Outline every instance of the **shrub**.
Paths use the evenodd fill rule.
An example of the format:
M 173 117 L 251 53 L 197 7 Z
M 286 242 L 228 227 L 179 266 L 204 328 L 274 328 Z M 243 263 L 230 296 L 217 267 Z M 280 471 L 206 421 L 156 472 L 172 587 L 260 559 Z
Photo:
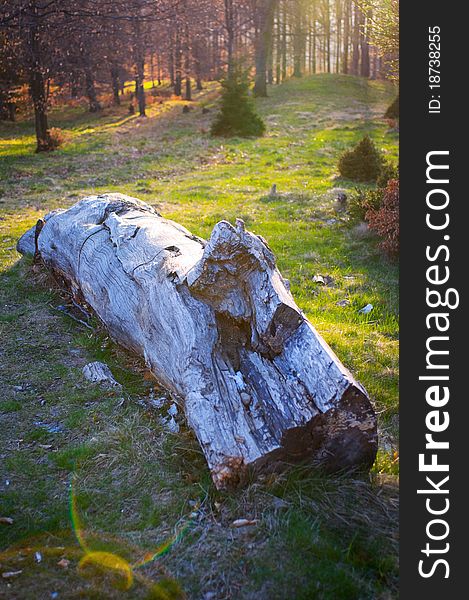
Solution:
M 249 83 L 246 75 L 241 73 L 239 70 L 235 70 L 233 74 L 222 82 L 223 91 L 222 94 L 220 111 L 217 116 L 211 127 L 211 134 L 215 136 L 224 136 L 228 137 L 232 136 L 251 137 L 261 136 L 265 130 L 265 126 L 262 120 L 256 113 L 251 99 L 249 95 Z
M 384 191 L 382 201 L 380 207 L 376 209 L 370 207 L 365 216 L 370 228 L 378 234 L 382 239 L 380 246 L 388 256 L 395 257 L 399 254 L 399 179 L 391 179 Z
M 356 188 L 354 193 L 349 197 L 348 204 L 348 214 L 352 222 L 357 223 L 365 221 L 368 211 L 379 209 L 383 198 L 383 189 L 362 189 Z
M 399 179 L 399 167 L 387 161 L 383 161 L 382 167 L 379 176 L 376 181 L 377 187 L 381 188 L 385 188 L 389 180 L 394 179 Z
M 375 146 L 371 138 L 367 135 L 355 146 L 351 149 L 347 151 L 340 157 L 338 167 L 341 176 L 348 179 L 363 182 L 376 181 L 382 170 L 384 162 L 382 155 Z
M 60 128 L 54 127 L 48 130 L 47 145 L 47 149 L 52 151 L 57 149 L 63 145 L 67 140 L 67 136 Z
M 399 119 L 399 95 L 397 95 L 397 96 L 390 106 L 387 109 L 384 116 L 387 119 Z

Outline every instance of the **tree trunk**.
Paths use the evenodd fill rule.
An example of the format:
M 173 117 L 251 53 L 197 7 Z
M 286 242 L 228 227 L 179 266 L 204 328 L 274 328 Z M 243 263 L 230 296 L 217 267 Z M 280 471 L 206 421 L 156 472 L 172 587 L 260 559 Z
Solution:
M 345 0 L 345 8 L 344 25 L 343 44 L 342 67 L 342 73 L 348 74 L 349 47 L 350 29 L 350 0 Z
M 0 120 L 7 120 L 12 122 L 16 122 L 16 104 L 14 100 L 14 96 L 7 83 L 3 88 L 0 83 Z
M 29 90 L 33 104 L 35 120 L 35 129 L 37 145 L 36 152 L 48 151 L 51 148 L 48 127 L 46 92 L 45 83 L 41 62 L 41 54 L 39 38 L 39 30 L 37 20 L 37 8 L 34 4 L 33 9 L 34 13 L 29 30 L 28 45 L 30 65 L 29 72 Z
M 145 56 L 141 28 L 139 16 L 134 19 L 135 57 L 136 81 L 136 94 L 140 117 L 146 117 L 146 102 L 144 86 Z
M 154 88 L 156 87 L 155 82 L 154 63 L 154 51 L 152 50 L 150 54 L 150 75 L 152 83 L 152 88 Z
M 359 75 L 360 48 L 359 44 L 360 38 L 360 34 L 361 12 L 359 7 L 356 3 L 354 6 L 354 22 L 353 26 L 352 47 L 352 52 L 351 73 L 354 75 Z
M 234 66 L 234 54 L 235 32 L 235 24 L 233 0 L 224 0 L 224 12 L 225 20 L 226 40 L 227 62 L 227 74 L 229 79 L 233 76 Z
M 46 94 L 44 80 L 41 71 L 33 70 L 30 74 L 29 88 L 34 108 L 35 124 L 35 128 L 37 144 L 36 152 L 46 151 L 50 150 L 50 143 L 48 121 L 46 109 Z
M 360 45 L 361 47 L 361 57 L 360 76 L 368 78 L 370 75 L 370 52 L 368 32 L 369 24 L 369 15 L 362 13 L 362 18 L 361 41 Z
M 284 0 L 283 4 L 282 17 L 282 26 L 281 57 L 281 78 L 283 82 L 286 79 L 287 75 L 287 15 L 286 0 Z
M 215 226 L 208 243 L 193 235 L 183 227 L 158 215 L 150 206 L 119 193 L 88 197 L 69 209 L 49 214 L 36 236 L 34 227 L 17 242 L 20 253 L 34 253 L 66 283 L 77 300 L 92 308 L 117 342 L 144 357 L 153 374 L 180 402 L 202 448 L 216 486 L 221 489 L 244 481 L 251 470 L 279 468 L 286 462 L 304 461 L 332 470 L 371 466 L 377 450 L 376 419 L 366 393 L 347 371 L 295 303 L 287 283 L 276 268 L 274 256 L 263 239 L 245 230 L 243 221 L 237 220 L 235 228 L 224 220 Z
M 342 29 L 342 0 L 336 0 L 335 4 L 336 16 L 336 51 L 335 72 L 338 73 L 340 72 L 340 61 L 341 51 Z
M 70 80 L 69 84 L 70 88 L 70 99 L 74 99 L 78 98 L 80 91 L 80 74 L 75 71 L 73 71 L 70 76 Z
M 268 49 L 267 68 L 267 83 L 271 85 L 274 83 L 274 73 L 273 69 L 274 65 L 274 56 L 273 23 L 272 25 L 272 33 L 270 37 L 270 41 Z
M 91 68 L 89 65 L 85 65 L 85 87 L 86 95 L 88 99 L 89 103 L 89 110 L 92 114 L 101 110 L 101 106 L 98 100 L 94 80 L 94 76 Z
M 316 47 L 317 33 L 316 6 L 313 3 L 312 10 L 312 67 L 312 71 L 315 75 L 317 71 L 317 51 Z
M 190 77 L 188 75 L 185 80 L 185 100 L 188 101 L 192 101 L 191 81 Z
M 157 77 L 158 85 L 159 87 L 162 83 L 161 78 L 161 64 L 160 55 L 158 52 L 157 57 Z
M 120 97 L 119 92 L 121 87 L 120 82 L 119 74 L 119 70 L 118 66 L 114 65 L 110 69 L 111 74 L 111 78 L 113 95 L 113 103 L 116 107 L 120 105 Z
M 274 14 L 277 0 L 259 0 L 258 17 L 259 30 L 255 46 L 255 78 L 254 93 L 256 96 L 267 97 L 267 83 L 266 78 L 267 64 L 269 53 L 269 48 L 271 43 Z
M 277 5 L 275 24 L 276 22 L 275 29 L 275 83 L 278 85 L 281 81 L 281 25 L 280 4 Z
M 325 4 L 325 35 L 326 57 L 326 67 L 327 73 L 331 73 L 331 20 L 329 0 Z
M 188 25 L 186 23 L 185 30 L 185 60 L 184 64 L 185 76 L 185 101 L 192 101 L 191 80 L 190 76 L 191 70 L 191 51 L 189 29 Z
M 182 51 L 180 38 L 179 31 L 179 25 L 176 23 L 177 30 L 176 31 L 175 57 L 175 72 L 174 93 L 177 97 L 182 95 Z
M 303 19 L 304 19 L 302 3 L 297 3 L 295 10 L 294 18 L 293 41 L 293 77 L 302 77 L 302 59 L 304 55 L 304 42 L 305 36 Z
M 174 29 L 175 28 L 171 27 L 169 33 L 169 50 L 167 55 L 168 57 L 168 75 L 169 73 L 171 88 L 172 86 L 174 90 L 175 80 L 175 48 Z

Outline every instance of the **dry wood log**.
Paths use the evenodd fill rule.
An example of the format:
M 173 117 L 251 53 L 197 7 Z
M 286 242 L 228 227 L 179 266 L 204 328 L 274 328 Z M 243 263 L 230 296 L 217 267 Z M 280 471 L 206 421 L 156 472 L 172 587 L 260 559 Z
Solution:
M 136 199 L 117 194 L 87 197 L 70 208 L 46 215 L 38 233 L 34 228 L 19 239 L 18 250 L 25 254 L 39 254 L 45 264 L 66 281 L 76 301 L 86 302 L 97 314 L 117 342 L 143 356 L 155 377 L 181 399 L 189 425 L 193 428 L 203 450 L 217 488 L 242 482 L 250 469 L 275 468 L 286 462 L 305 460 L 332 470 L 361 466 L 369 469 L 377 449 L 376 418 L 365 391 L 351 376 L 295 303 L 287 284 L 276 267 L 273 253 L 261 237 L 245 230 L 243 221 L 237 219 L 235 227 L 223 220 L 216 225 L 207 243 L 178 224 L 160 216 L 153 208 Z

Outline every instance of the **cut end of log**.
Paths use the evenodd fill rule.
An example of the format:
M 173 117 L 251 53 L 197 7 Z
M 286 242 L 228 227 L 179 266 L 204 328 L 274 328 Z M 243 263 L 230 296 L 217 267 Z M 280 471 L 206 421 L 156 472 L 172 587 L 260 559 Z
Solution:
M 304 427 L 287 430 L 282 439 L 282 443 L 287 455 L 293 458 L 296 454 L 300 459 L 306 457 L 315 465 L 328 472 L 359 469 L 369 470 L 375 459 L 377 447 L 377 430 L 375 414 L 367 397 L 358 388 L 350 387 L 336 407 L 316 416 Z
M 141 355 L 159 382 L 182 399 L 188 422 L 200 443 L 217 488 L 241 485 L 252 471 L 279 469 L 287 463 L 306 462 L 329 471 L 371 467 L 377 451 L 376 418 L 365 390 L 358 384 L 297 306 L 284 279 L 276 267 L 274 254 L 263 238 L 248 231 L 240 218 L 234 226 L 223 220 L 216 225 L 207 243 L 180 225 L 161 217 L 153 208 L 136 199 L 117 194 L 87 197 L 67 210 L 53 212 L 17 242 L 20 253 L 36 255 L 66 283 L 76 302 L 83 302 L 95 312 L 117 342 Z
M 225 457 L 211 473 L 217 489 L 231 489 L 243 484 L 262 472 L 282 472 L 291 464 L 307 464 L 327 474 L 350 472 L 368 472 L 372 466 L 376 457 L 378 440 L 375 414 L 366 396 L 359 390 L 351 388 L 337 407 L 314 417 L 304 425 L 288 429 L 283 432 L 279 447 L 250 464 L 246 464 L 241 457 Z

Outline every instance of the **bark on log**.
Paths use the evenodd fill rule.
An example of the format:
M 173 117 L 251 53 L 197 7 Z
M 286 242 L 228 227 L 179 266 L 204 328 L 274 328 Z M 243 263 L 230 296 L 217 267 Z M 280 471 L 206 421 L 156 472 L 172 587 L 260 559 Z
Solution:
M 159 216 L 153 208 L 136 199 L 117 194 L 87 197 L 67 210 L 48 214 L 38 236 L 32 229 L 17 242 L 20 253 L 33 255 L 37 249 L 44 263 L 67 281 L 76 299 L 87 301 L 118 343 L 142 355 L 156 378 L 182 400 L 187 419 L 199 441 L 218 489 L 242 482 L 250 469 L 277 468 L 283 463 L 304 460 L 331 470 L 372 465 L 377 449 L 376 417 L 364 389 L 351 376 L 295 303 L 287 284 L 276 267 L 273 253 L 262 238 L 246 231 L 241 219 L 234 226 L 223 220 L 216 225 L 207 243 L 178 224 Z

